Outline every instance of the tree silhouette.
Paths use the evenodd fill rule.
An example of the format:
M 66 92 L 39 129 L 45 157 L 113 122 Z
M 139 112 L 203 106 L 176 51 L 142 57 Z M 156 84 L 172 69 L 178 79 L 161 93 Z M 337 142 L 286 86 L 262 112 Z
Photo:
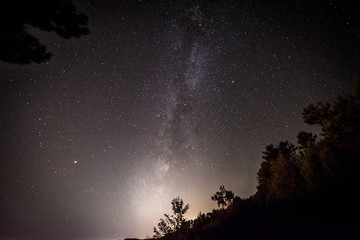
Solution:
M 154 238 L 159 238 L 175 232 L 179 230 L 184 223 L 186 219 L 184 218 L 184 214 L 188 211 L 189 207 L 189 203 L 184 206 L 184 202 L 179 196 L 175 198 L 171 201 L 172 206 L 172 210 L 174 215 L 169 216 L 168 214 L 164 214 L 165 218 L 165 219 L 161 218 L 159 223 L 158 224 L 158 228 L 154 227 L 153 232 L 154 230 Z
M 257 190 L 258 188 L 257 195 L 262 201 L 266 199 L 266 195 L 269 193 L 271 184 L 271 180 L 273 175 L 272 167 L 272 163 L 275 162 L 279 155 L 279 151 L 277 147 L 276 148 L 273 144 L 269 144 L 271 145 L 266 146 L 262 157 L 264 160 L 261 164 L 259 171 L 258 169 L 257 177 L 258 183 Z
M 299 157 L 297 153 L 299 148 L 295 146 L 287 141 L 284 141 L 275 146 L 271 144 L 266 147 L 263 153 L 263 161 L 257 174 L 258 182 L 258 191 L 256 195 L 261 202 L 269 204 L 280 199 L 283 200 L 285 199 L 290 200 L 300 195 L 304 190 L 304 181 L 301 175 L 301 166 Z M 310 141 L 314 138 L 311 134 L 301 133 L 301 141 L 304 142 L 305 140 Z
M 304 132 L 306 131 L 302 131 L 298 133 L 297 137 L 298 141 L 297 141 L 300 146 L 301 149 L 304 149 L 314 144 L 316 140 L 317 136 L 312 134 L 313 133 Z
M 296 155 L 292 155 L 292 157 L 287 157 L 281 153 L 275 162 L 274 162 L 272 167 L 273 175 L 271 181 L 270 191 L 268 194 L 268 201 L 275 201 L 279 199 L 284 200 L 291 200 L 301 195 L 304 187 L 303 179 L 300 173 L 300 168 L 298 164 L 297 159 L 298 159 Z
M 332 104 L 319 102 L 315 104 L 311 104 L 303 109 L 302 114 L 305 123 L 312 125 L 319 125 L 321 130 L 322 139 L 318 142 L 312 141 L 308 142 L 307 148 L 300 152 L 302 167 L 302 173 L 310 191 L 326 186 L 331 187 L 345 183 L 349 186 L 358 182 L 358 170 L 359 164 L 358 157 L 360 154 L 360 90 L 360 76 L 356 80 L 356 85 L 354 94 L 345 94 L 337 95 Z
M 177 240 L 192 239 L 258 239 L 267 238 L 271 239 L 288 238 L 302 239 L 307 238 L 315 239 L 326 234 L 326 238 L 332 238 L 333 234 L 330 230 L 336 229 L 341 240 L 344 233 L 352 234 L 353 222 L 360 214 L 359 204 L 360 198 L 359 178 L 360 160 L 359 162 L 360 148 L 360 77 L 356 87 L 355 94 L 338 95 L 332 103 L 326 103 L 318 102 L 303 109 L 303 117 L 305 122 L 312 125 L 319 125 L 321 129 L 319 138 L 311 133 L 299 132 L 297 136 L 298 147 L 287 141 L 282 141 L 277 145 L 269 144 L 263 153 L 263 161 L 257 174 L 258 180 L 258 190 L 254 195 L 246 199 L 235 197 L 231 191 L 227 191 L 223 185 L 211 198 L 220 208 L 206 214 L 200 212 L 194 221 L 185 221 L 182 216 L 187 209 L 179 197 L 172 201 L 174 215 L 166 215 L 154 230 L 156 238 Z M 333 227 L 338 223 L 351 223 L 350 228 Z M 307 229 L 307 220 L 311 220 L 311 227 Z M 271 232 L 267 227 L 271 221 Z
M 302 116 L 306 124 L 313 125 L 319 124 L 321 127 L 321 135 L 335 143 L 344 145 L 355 146 L 353 143 L 358 143 L 358 138 L 360 131 L 360 125 L 358 121 L 360 117 L 360 94 L 358 90 L 356 90 L 354 95 L 349 94 L 339 95 L 337 96 L 332 105 L 328 103 L 317 102 L 315 105 L 311 104 L 302 110 Z M 360 81 L 358 78 L 356 89 L 359 89 L 358 85 L 360 85 Z
M 320 131 L 321 139 L 317 140 L 317 136 L 306 132 L 299 132 L 297 136 L 299 146 L 295 146 L 287 141 L 280 142 L 278 146 L 268 145 L 263 153 L 263 161 L 257 175 L 258 181 L 258 190 L 255 195 L 260 204 L 271 204 L 280 200 L 291 200 L 299 197 L 305 194 L 323 189 L 340 188 L 345 182 L 348 187 L 358 182 L 357 178 L 359 165 L 358 157 L 360 153 L 360 78 L 358 78 L 356 84 L 355 93 L 338 95 L 332 103 L 324 103 L 320 101 L 314 104 L 309 105 L 303 109 L 302 114 L 305 123 L 312 125 L 320 125 Z
M 217 202 L 219 208 L 220 206 L 223 210 L 224 209 L 229 205 L 230 205 L 232 201 L 234 198 L 234 193 L 231 191 L 227 191 L 224 186 L 225 185 L 221 185 L 220 187 L 220 191 L 216 192 L 210 199 L 216 202 Z
M 87 26 L 88 17 L 83 13 L 77 13 L 77 9 L 73 4 L 71 0 L 35 0 L 31 1 L 23 0 L 2 0 L 0 4 L 0 60 L 13 63 L 22 64 L 28 64 L 32 62 L 39 63 L 48 61 L 52 55 L 47 51 L 45 46 L 41 44 L 39 40 L 27 32 L 27 27 L 30 26 L 37 28 L 43 31 L 50 32 L 54 31 L 57 35 L 63 38 L 79 37 L 89 33 Z

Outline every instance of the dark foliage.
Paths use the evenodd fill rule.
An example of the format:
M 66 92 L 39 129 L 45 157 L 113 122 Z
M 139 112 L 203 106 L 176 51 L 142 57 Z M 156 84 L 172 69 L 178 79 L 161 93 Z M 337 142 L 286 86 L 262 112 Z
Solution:
M 153 232 L 154 230 L 154 237 L 157 238 L 181 233 L 182 235 L 184 231 L 178 231 L 189 227 L 188 223 L 184 217 L 184 214 L 188 211 L 189 207 L 189 203 L 184 206 L 184 204 L 183 200 L 179 197 L 175 197 L 171 202 L 172 206 L 173 215 L 169 216 L 168 214 L 164 214 L 165 218 L 165 219 L 161 218 L 159 223 L 158 224 L 158 228 L 154 227 Z
M 360 166 L 359 157 L 360 152 L 360 77 L 357 81 L 355 94 L 338 95 L 333 104 L 319 102 L 308 106 L 302 112 L 305 123 L 313 125 L 319 125 L 321 129 L 320 139 L 315 135 L 305 132 L 301 132 L 297 135 L 299 147 L 285 141 L 277 145 L 269 144 L 263 153 L 263 161 L 258 172 L 258 191 L 252 196 L 246 199 L 235 197 L 231 191 L 227 191 L 224 186 L 220 186 L 220 191 L 215 193 L 211 200 L 216 201 L 221 208 L 206 214 L 200 212 L 195 220 L 183 222 L 182 226 L 169 234 L 165 234 L 161 239 L 354 239 L 360 236 L 360 231 L 358 227 L 360 221 L 358 217 L 360 213 L 359 180 L 358 173 Z
M 211 198 L 211 200 L 216 201 L 219 208 L 220 206 L 223 210 L 224 209 L 229 205 L 231 204 L 234 198 L 234 193 L 231 191 L 227 191 L 224 186 L 225 185 L 221 185 L 220 187 L 220 191 L 216 192 Z
M 51 53 L 47 52 L 46 47 L 41 44 L 39 40 L 27 32 L 27 27 L 31 26 L 47 32 L 53 31 L 59 36 L 63 38 L 79 37 L 88 34 L 87 22 L 88 18 L 82 13 L 77 13 L 77 9 L 73 4 L 71 0 L 34 0 L 30 1 L 24 0 L 2 0 L 0 4 L 0 59 L 3 61 L 20 64 L 28 64 L 32 62 L 39 63 L 48 61 L 51 57 Z

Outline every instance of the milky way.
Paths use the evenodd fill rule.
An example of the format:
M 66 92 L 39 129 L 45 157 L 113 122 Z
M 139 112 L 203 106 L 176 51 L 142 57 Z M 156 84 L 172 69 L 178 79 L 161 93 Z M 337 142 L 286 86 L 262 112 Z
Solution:
M 152 235 L 152 229 L 163 215 L 171 212 L 170 201 L 178 195 L 191 205 L 187 218 L 195 218 L 199 211 L 206 212 L 216 207 L 209 197 L 223 184 L 240 197 L 248 197 L 256 191 L 256 173 L 262 160 L 261 155 L 266 145 L 284 140 L 296 141 L 296 135 L 299 130 L 318 131 L 302 124 L 301 108 L 318 100 L 331 101 L 336 94 L 352 89 L 354 76 L 359 70 L 360 39 L 359 17 L 352 4 L 339 1 L 320 2 L 304 1 L 287 1 L 283 4 L 254 1 L 157 1 L 79 1 L 75 3 L 89 18 L 90 35 L 69 40 L 29 27 L 30 31 L 54 54 L 49 63 L 24 65 L 0 63 L 1 118 L 0 123 L 0 239 L 106 239 Z

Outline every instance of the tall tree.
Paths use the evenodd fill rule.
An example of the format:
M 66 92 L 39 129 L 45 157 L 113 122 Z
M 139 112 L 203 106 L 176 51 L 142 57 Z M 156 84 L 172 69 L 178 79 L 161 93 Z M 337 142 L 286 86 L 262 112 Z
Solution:
M 265 160 L 261 162 L 260 170 L 259 168 L 257 175 L 258 185 L 257 189 L 258 189 L 256 196 L 257 196 L 259 200 L 264 201 L 266 198 L 266 196 L 269 191 L 271 185 L 271 181 L 273 173 L 272 168 L 272 163 L 277 159 L 279 155 L 279 151 L 277 147 L 276 148 L 273 144 L 269 144 L 271 145 L 266 146 L 262 158 Z
M 334 104 L 324 103 L 320 101 L 315 104 L 311 104 L 303 109 L 302 114 L 305 123 L 312 125 L 320 125 L 321 129 L 321 135 L 325 137 L 325 140 L 330 140 L 335 144 L 342 145 L 338 147 L 346 147 L 356 149 L 360 146 L 360 126 L 359 122 L 360 116 L 360 75 L 356 81 L 356 86 L 354 94 L 341 94 L 337 95 L 333 103 Z
M 256 194 L 257 199 L 263 202 L 270 203 L 275 200 L 280 199 L 290 199 L 296 195 L 295 193 L 298 186 L 294 185 L 300 178 L 300 169 L 296 152 L 298 148 L 287 141 L 284 141 L 275 146 L 271 144 L 266 147 L 262 157 L 264 160 L 261 164 L 261 166 L 257 174 L 258 184 L 258 191 Z M 288 191 L 292 193 L 288 195 Z
M 359 164 L 358 158 L 360 154 L 360 90 L 360 76 L 356 80 L 356 86 L 354 94 L 342 94 L 337 96 L 332 104 L 319 102 L 315 104 L 311 104 L 303 109 L 302 114 L 305 123 L 312 125 L 319 125 L 321 130 L 322 139 L 314 144 L 310 144 L 310 147 L 302 152 L 302 173 L 307 182 L 309 189 L 320 188 L 318 187 L 340 185 L 346 182 L 348 186 L 359 182 L 357 177 Z
M 296 198 L 300 196 L 303 192 L 304 187 L 304 183 L 300 172 L 300 168 L 297 162 L 297 155 L 287 156 L 280 154 L 276 161 L 274 162 L 272 167 L 273 175 L 271 181 L 270 190 L 268 194 L 268 201 L 287 200 L 291 200 Z
M 154 238 L 159 238 L 175 232 L 179 230 L 186 220 L 184 217 L 189 208 L 189 203 L 184 206 L 184 202 L 179 196 L 175 198 L 171 201 L 172 206 L 172 210 L 174 215 L 169 216 L 168 214 L 164 214 L 165 218 L 165 219 L 161 218 L 159 223 L 158 224 L 158 228 L 154 227 L 153 232 L 154 230 Z

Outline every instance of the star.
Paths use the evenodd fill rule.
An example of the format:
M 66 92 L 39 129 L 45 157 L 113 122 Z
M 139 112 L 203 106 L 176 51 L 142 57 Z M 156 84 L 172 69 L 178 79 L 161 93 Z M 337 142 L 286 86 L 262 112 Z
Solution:
M 53 239 L 103 239 L 132 237 L 145 238 L 163 215 L 174 197 L 181 196 L 190 206 L 187 219 L 195 218 L 199 212 L 210 212 L 216 207 L 209 197 L 223 184 L 243 199 L 250 196 L 257 190 L 257 175 L 265 146 L 284 140 L 296 143 L 295 134 L 300 131 L 311 131 L 301 120 L 301 109 L 315 100 L 327 101 L 333 98 L 335 93 L 347 91 L 353 87 L 353 78 L 360 65 L 359 15 L 354 14 L 352 4 L 345 3 L 335 8 L 335 3 L 316 6 L 305 1 L 286 1 L 280 7 L 272 1 L 246 1 L 242 4 L 230 0 L 216 1 L 79 1 L 76 6 L 89 17 L 89 35 L 68 41 L 33 28 L 34 33 L 54 56 L 45 64 L 18 65 L 0 62 L 0 101 L 2 105 L 0 119 L 1 136 L 0 141 L 0 194 L 7 197 L 0 204 L 0 239 L 3 233 L 13 239 L 40 239 L 44 236 Z M 112 221 L 116 210 L 120 214 Z

